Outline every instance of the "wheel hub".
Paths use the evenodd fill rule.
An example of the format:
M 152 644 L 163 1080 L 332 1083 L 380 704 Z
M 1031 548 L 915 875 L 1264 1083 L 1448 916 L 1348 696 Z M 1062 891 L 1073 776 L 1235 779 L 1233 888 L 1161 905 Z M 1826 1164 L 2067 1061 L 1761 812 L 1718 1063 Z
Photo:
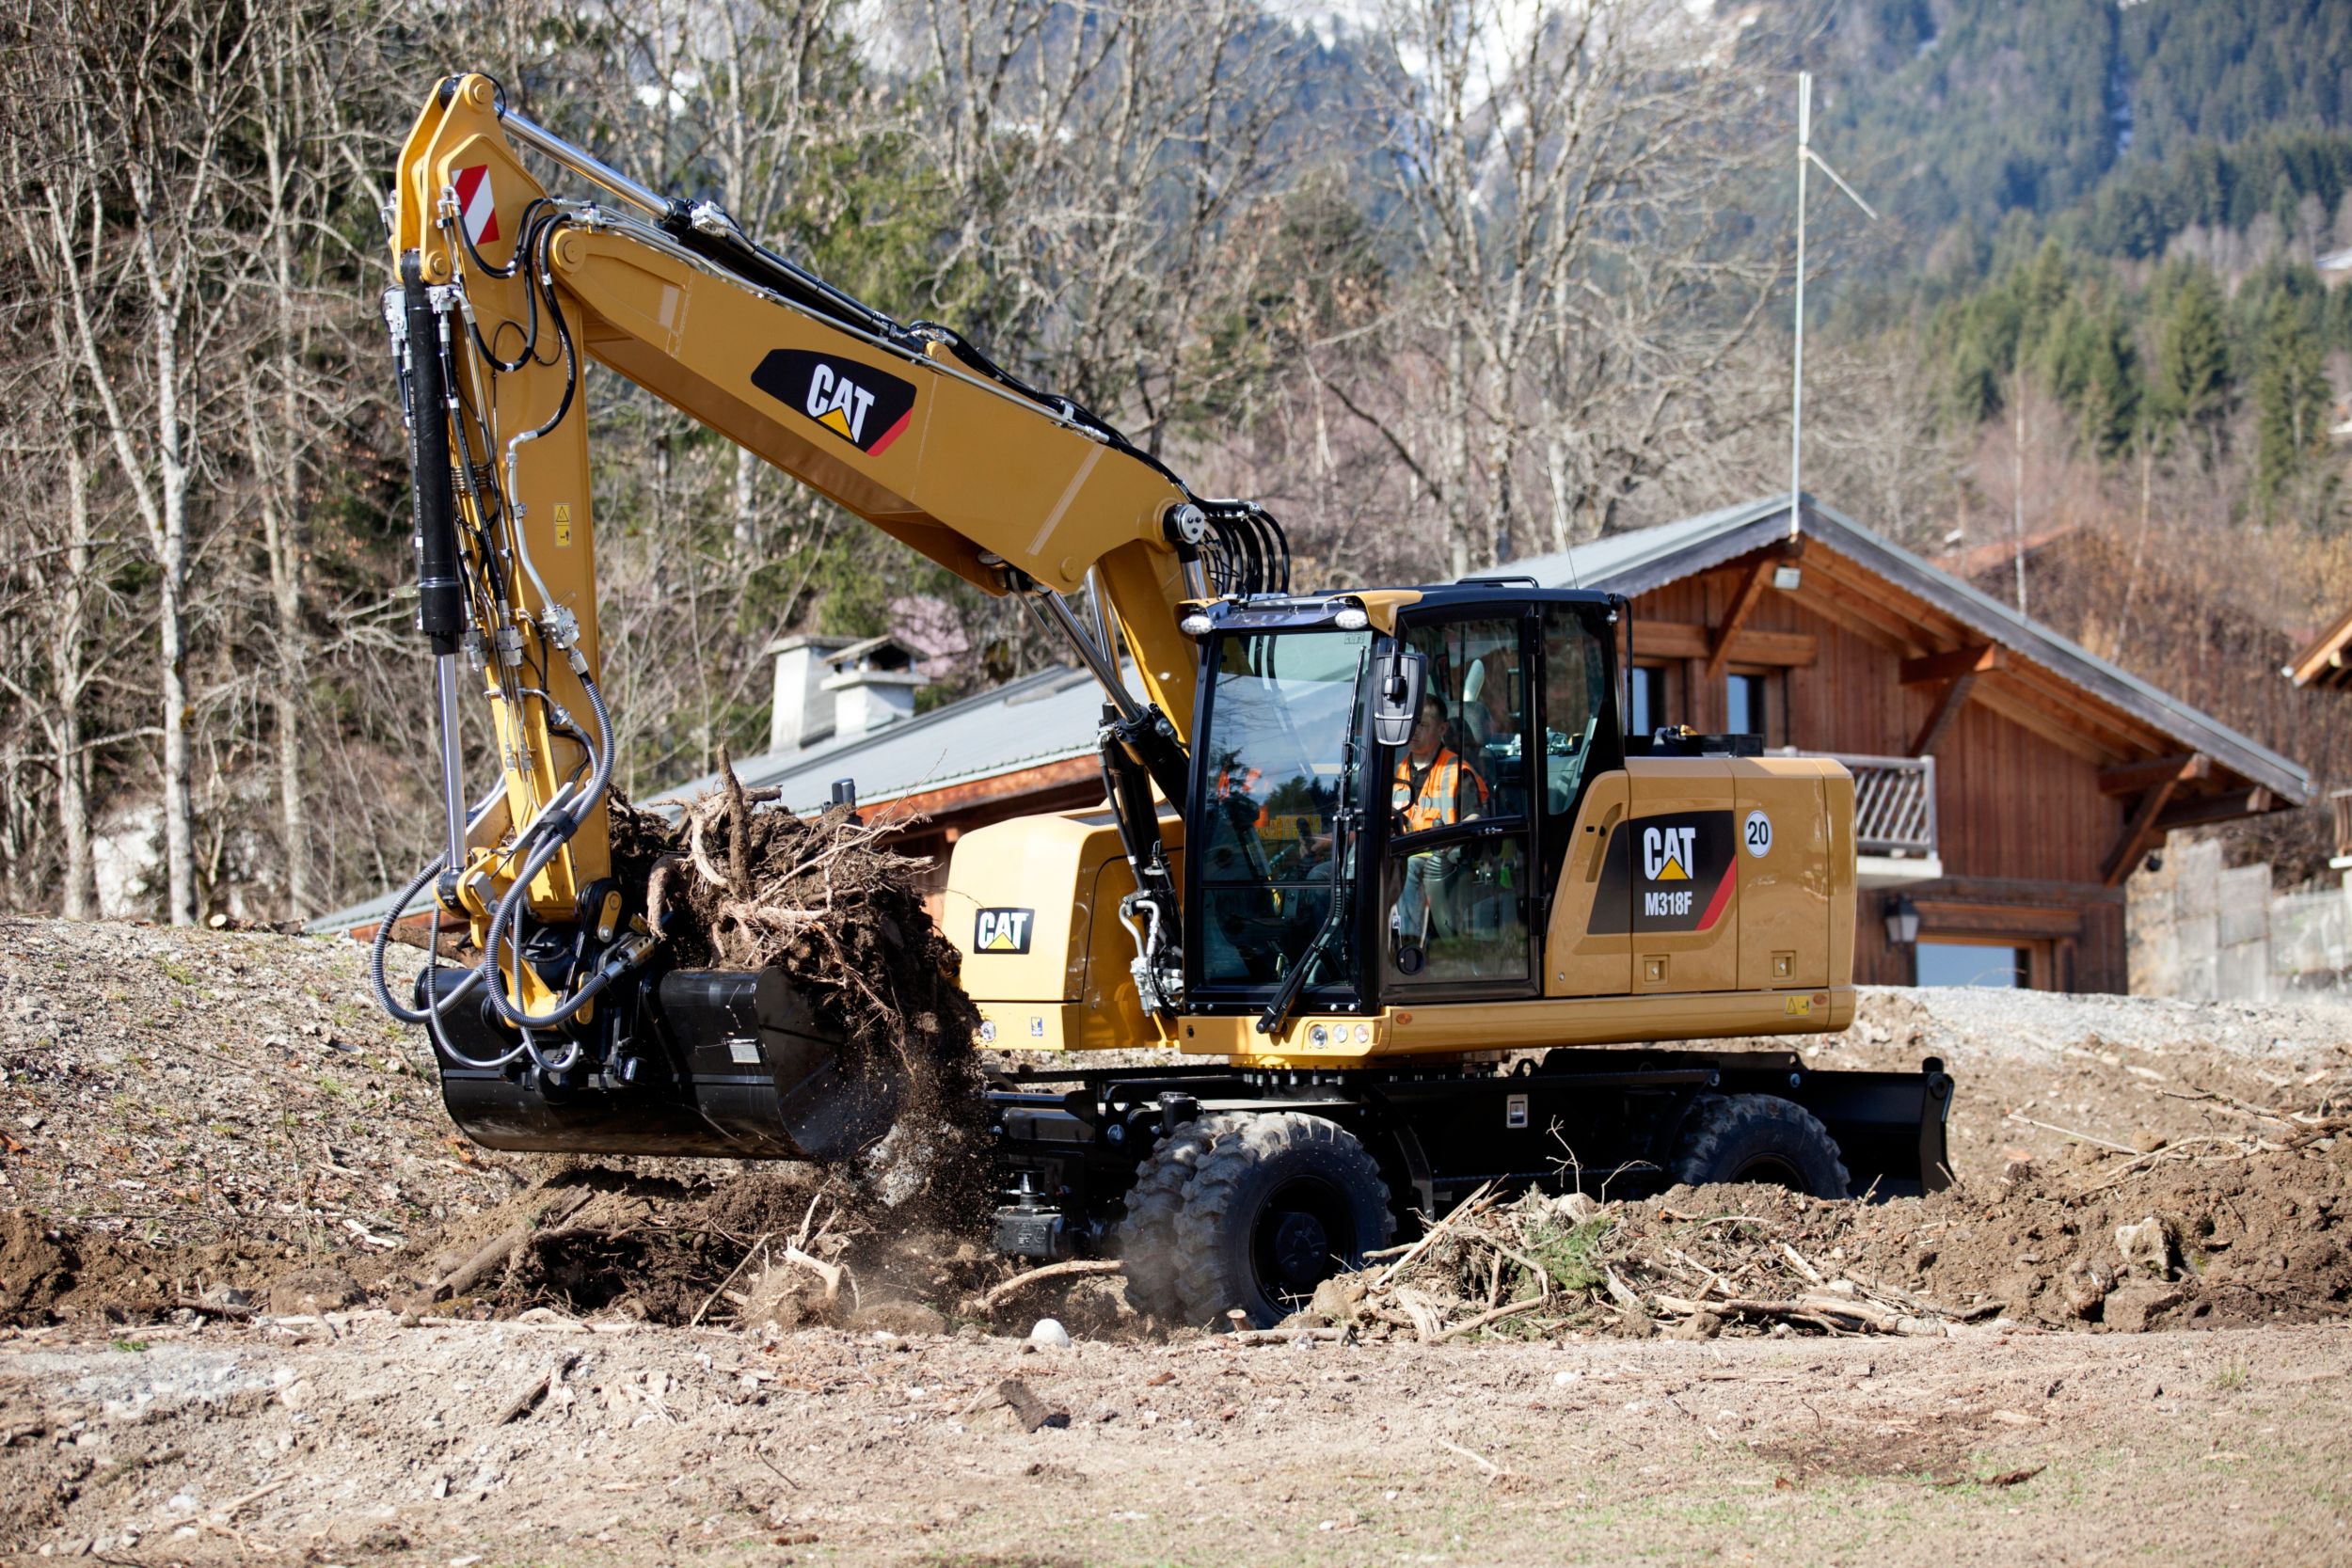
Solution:
M 1311 1289 L 1328 1271 L 1329 1243 L 1326 1226 L 1312 1213 L 1292 1210 L 1273 1216 L 1272 1254 L 1278 1279 L 1283 1288 L 1303 1291 Z

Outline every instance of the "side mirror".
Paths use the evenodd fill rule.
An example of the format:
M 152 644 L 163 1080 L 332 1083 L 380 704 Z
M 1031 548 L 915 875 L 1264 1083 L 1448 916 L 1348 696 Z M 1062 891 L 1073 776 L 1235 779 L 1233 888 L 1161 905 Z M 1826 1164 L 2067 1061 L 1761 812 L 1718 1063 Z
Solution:
M 1425 686 L 1426 657 L 1420 653 L 1395 652 L 1384 656 L 1375 663 L 1372 719 L 1375 739 L 1381 745 L 1394 747 L 1408 744 Z

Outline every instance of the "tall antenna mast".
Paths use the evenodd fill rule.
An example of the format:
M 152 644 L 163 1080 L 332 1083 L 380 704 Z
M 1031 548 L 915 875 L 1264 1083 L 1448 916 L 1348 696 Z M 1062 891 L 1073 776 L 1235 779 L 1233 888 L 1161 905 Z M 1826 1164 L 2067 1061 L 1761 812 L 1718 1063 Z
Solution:
M 1836 171 L 1810 148 L 1812 73 L 1799 72 L 1797 161 L 1797 229 L 1792 382 L 1792 420 L 1789 492 L 1789 536 L 1794 539 L 1800 531 L 1806 222 L 1805 217 L 1807 164 L 1816 164 L 1874 223 L 1879 215 Z

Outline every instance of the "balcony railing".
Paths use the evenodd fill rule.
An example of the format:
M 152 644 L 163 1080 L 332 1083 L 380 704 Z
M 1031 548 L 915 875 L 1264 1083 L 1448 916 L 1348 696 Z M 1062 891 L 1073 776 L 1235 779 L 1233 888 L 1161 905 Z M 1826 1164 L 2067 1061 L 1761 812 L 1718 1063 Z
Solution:
M 1845 755 L 1838 758 L 1853 775 L 1855 784 L 1857 850 L 1860 854 L 1926 858 L 1938 853 L 1933 756 L 1915 758 Z

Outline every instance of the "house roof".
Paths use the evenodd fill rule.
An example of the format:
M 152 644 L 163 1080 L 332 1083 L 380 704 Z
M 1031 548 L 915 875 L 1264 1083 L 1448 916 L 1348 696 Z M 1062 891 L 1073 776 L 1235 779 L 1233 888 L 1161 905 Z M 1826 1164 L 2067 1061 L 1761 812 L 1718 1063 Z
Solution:
M 735 764 L 736 776 L 749 788 L 778 788 L 780 806 L 804 815 L 829 804 L 834 781 L 851 778 L 861 804 L 876 804 L 975 780 L 1094 754 L 1103 700 L 1101 689 L 1087 671 L 1058 666 L 847 740 L 828 740 L 811 749 L 751 756 Z M 638 803 L 667 814 L 718 784 L 713 772 L 652 796 Z
M 2297 686 L 2352 689 L 2352 610 L 2345 614 L 2294 657 L 2282 672 Z
M 1094 755 L 1103 698 L 1089 672 L 1058 665 L 1017 679 L 1002 687 L 849 739 L 826 739 L 810 748 L 752 756 L 735 763 L 737 778 L 748 788 L 777 788 L 781 807 L 808 816 L 828 806 L 834 780 L 853 780 L 861 805 L 876 805 L 971 782 Z M 389 894 L 315 919 L 308 928 L 326 934 L 368 927 L 390 910 Z M 659 792 L 635 803 L 669 817 L 719 783 L 715 771 Z
M 2039 667 L 2128 719 L 2296 805 L 2310 798 L 2309 776 L 2301 767 L 1886 540 L 1808 495 L 1804 498 L 1798 532 L 1908 595 L 1937 616 Z M 1547 587 L 1599 589 L 1632 596 L 1738 559 L 1790 536 L 1788 501 L 1782 494 L 1514 563 Z

